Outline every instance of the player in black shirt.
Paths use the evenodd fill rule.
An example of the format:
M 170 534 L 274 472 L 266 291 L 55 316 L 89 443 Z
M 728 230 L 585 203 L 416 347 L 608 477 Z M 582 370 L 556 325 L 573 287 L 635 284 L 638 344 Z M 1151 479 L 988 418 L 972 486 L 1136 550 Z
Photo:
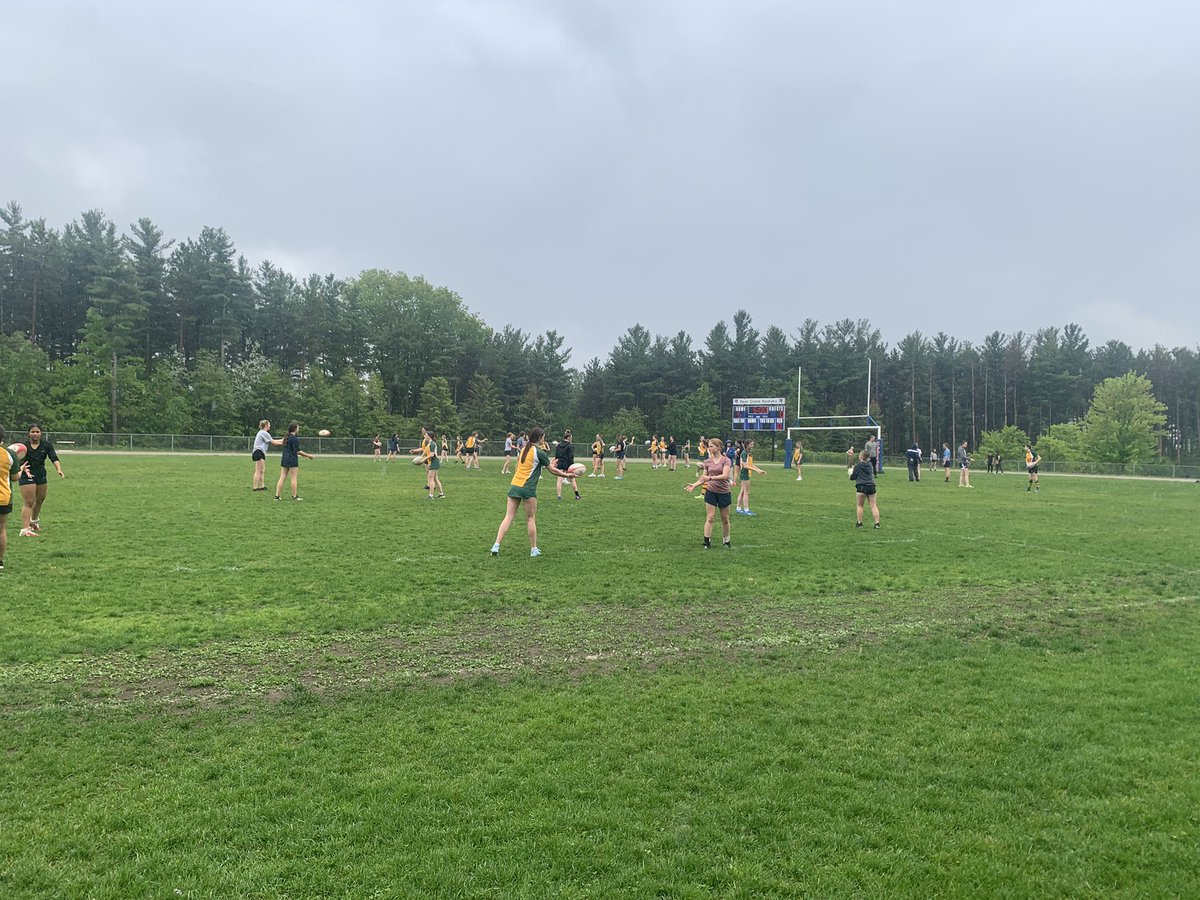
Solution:
M 36 424 L 28 429 L 26 464 L 23 468 L 19 480 L 20 489 L 23 501 L 21 536 L 28 537 L 36 536 L 41 532 L 40 513 L 46 497 L 48 480 L 46 464 L 47 460 L 51 462 L 60 478 L 66 478 L 53 445 L 44 439 L 42 429 Z

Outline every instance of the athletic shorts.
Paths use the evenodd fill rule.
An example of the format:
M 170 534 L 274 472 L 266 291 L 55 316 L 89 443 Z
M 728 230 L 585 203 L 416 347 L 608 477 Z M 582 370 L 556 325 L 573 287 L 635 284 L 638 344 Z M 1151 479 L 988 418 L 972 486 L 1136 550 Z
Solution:
M 260 449 L 255 449 L 252 453 L 252 460 L 256 461 L 265 460 L 265 453 Z
M 718 508 L 726 508 L 731 505 L 732 500 L 732 496 L 730 492 L 724 492 L 718 493 L 710 490 L 706 490 L 704 497 L 706 504 L 712 505 Z
M 536 490 L 512 485 L 509 489 L 507 497 L 515 499 L 522 500 L 536 499 Z
M 11 502 L 5 505 L 0 505 L 0 516 L 11 514 L 13 509 L 13 505 Z
M 1033 475 L 1038 474 L 1038 467 L 1039 466 L 1035 465 L 1027 468 L 1028 474 Z
M 47 474 L 44 472 L 39 475 L 27 475 L 23 471 L 19 478 L 19 484 L 23 486 L 28 485 L 47 485 L 48 481 Z
M 876 492 L 876 485 L 872 484 L 856 484 L 856 492 L 868 496 L 874 495 Z
M 480 449 L 476 446 L 477 447 L 468 448 L 465 452 L 469 455 L 477 455 Z
M 431 471 L 440 469 L 440 459 L 436 456 L 432 456 L 429 461 L 429 468 Z
M 509 450 L 505 450 L 507 451 L 504 451 L 504 456 L 507 457 L 511 457 L 513 451 Z
M 740 479 L 743 481 L 747 481 L 751 480 L 751 476 L 752 474 L 751 470 L 745 469 L 740 472 Z

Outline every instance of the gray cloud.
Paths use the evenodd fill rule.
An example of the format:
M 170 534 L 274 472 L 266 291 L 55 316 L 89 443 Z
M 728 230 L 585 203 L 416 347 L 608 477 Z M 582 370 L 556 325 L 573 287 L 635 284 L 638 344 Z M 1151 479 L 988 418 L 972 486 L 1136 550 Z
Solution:
M 894 342 L 913 329 L 979 341 L 986 333 L 1078 321 L 1095 344 L 1118 337 L 1138 346 L 1200 344 L 1199 282 L 1200 122 L 1193 113 L 1200 60 L 1194 51 L 1200 8 L 1186 2 L 1016 2 L 993 6 L 925 2 L 568 4 L 532 2 L 373 3 L 27 4 L 8 9 L 0 43 L 8 138 L 0 144 L 0 195 L 59 225 L 98 205 L 122 226 L 145 214 L 177 239 L 222 224 L 249 257 L 348 277 L 369 265 L 402 270 L 456 290 L 489 323 L 565 333 L 577 365 L 604 354 L 633 320 L 666 335 L 686 329 L 699 345 L 712 324 L 746 307 L 759 327 L 867 316 Z

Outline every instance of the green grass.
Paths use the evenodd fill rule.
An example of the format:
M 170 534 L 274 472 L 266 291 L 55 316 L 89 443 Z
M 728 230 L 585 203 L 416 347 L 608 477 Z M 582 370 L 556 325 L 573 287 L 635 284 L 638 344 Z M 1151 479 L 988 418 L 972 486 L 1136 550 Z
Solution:
M 480 474 L 445 468 L 446 501 L 425 501 L 417 467 L 329 457 L 303 463 L 300 504 L 248 492 L 249 461 L 219 457 L 67 456 L 68 481 L 51 483 L 40 539 L 10 538 L 0 620 L 0 894 L 7 896 L 572 896 L 1200 896 L 1200 691 L 1194 484 L 1048 477 L 1040 494 L 1026 494 L 1022 477 L 978 475 L 972 492 L 929 475 L 917 486 L 895 471 L 881 481 L 882 530 L 853 529 L 853 492 L 843 469 L 808 467 L 804 483 L 776 467 L 754 482 L 755 519 L 734 516 L 732 551 L 700 549 L 703 504 L 681 490 L 687 476 L 633 466 L 627 481 L 582 479 L 584 502 L 554 501 L 553 483 L 542 484 L 536 561 L 518 520 L 496 560 L 487 553 L 503 510 L 505 483 L 494 460 Z

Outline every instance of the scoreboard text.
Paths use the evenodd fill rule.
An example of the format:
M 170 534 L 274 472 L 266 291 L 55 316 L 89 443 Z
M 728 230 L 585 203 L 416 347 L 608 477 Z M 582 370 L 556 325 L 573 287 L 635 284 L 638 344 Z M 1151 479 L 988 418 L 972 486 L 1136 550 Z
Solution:
M 749 431 L 784 431 L 785 427 L 786 398 L 734 398 L 732 408 L 732 426 L 734 430 Z

